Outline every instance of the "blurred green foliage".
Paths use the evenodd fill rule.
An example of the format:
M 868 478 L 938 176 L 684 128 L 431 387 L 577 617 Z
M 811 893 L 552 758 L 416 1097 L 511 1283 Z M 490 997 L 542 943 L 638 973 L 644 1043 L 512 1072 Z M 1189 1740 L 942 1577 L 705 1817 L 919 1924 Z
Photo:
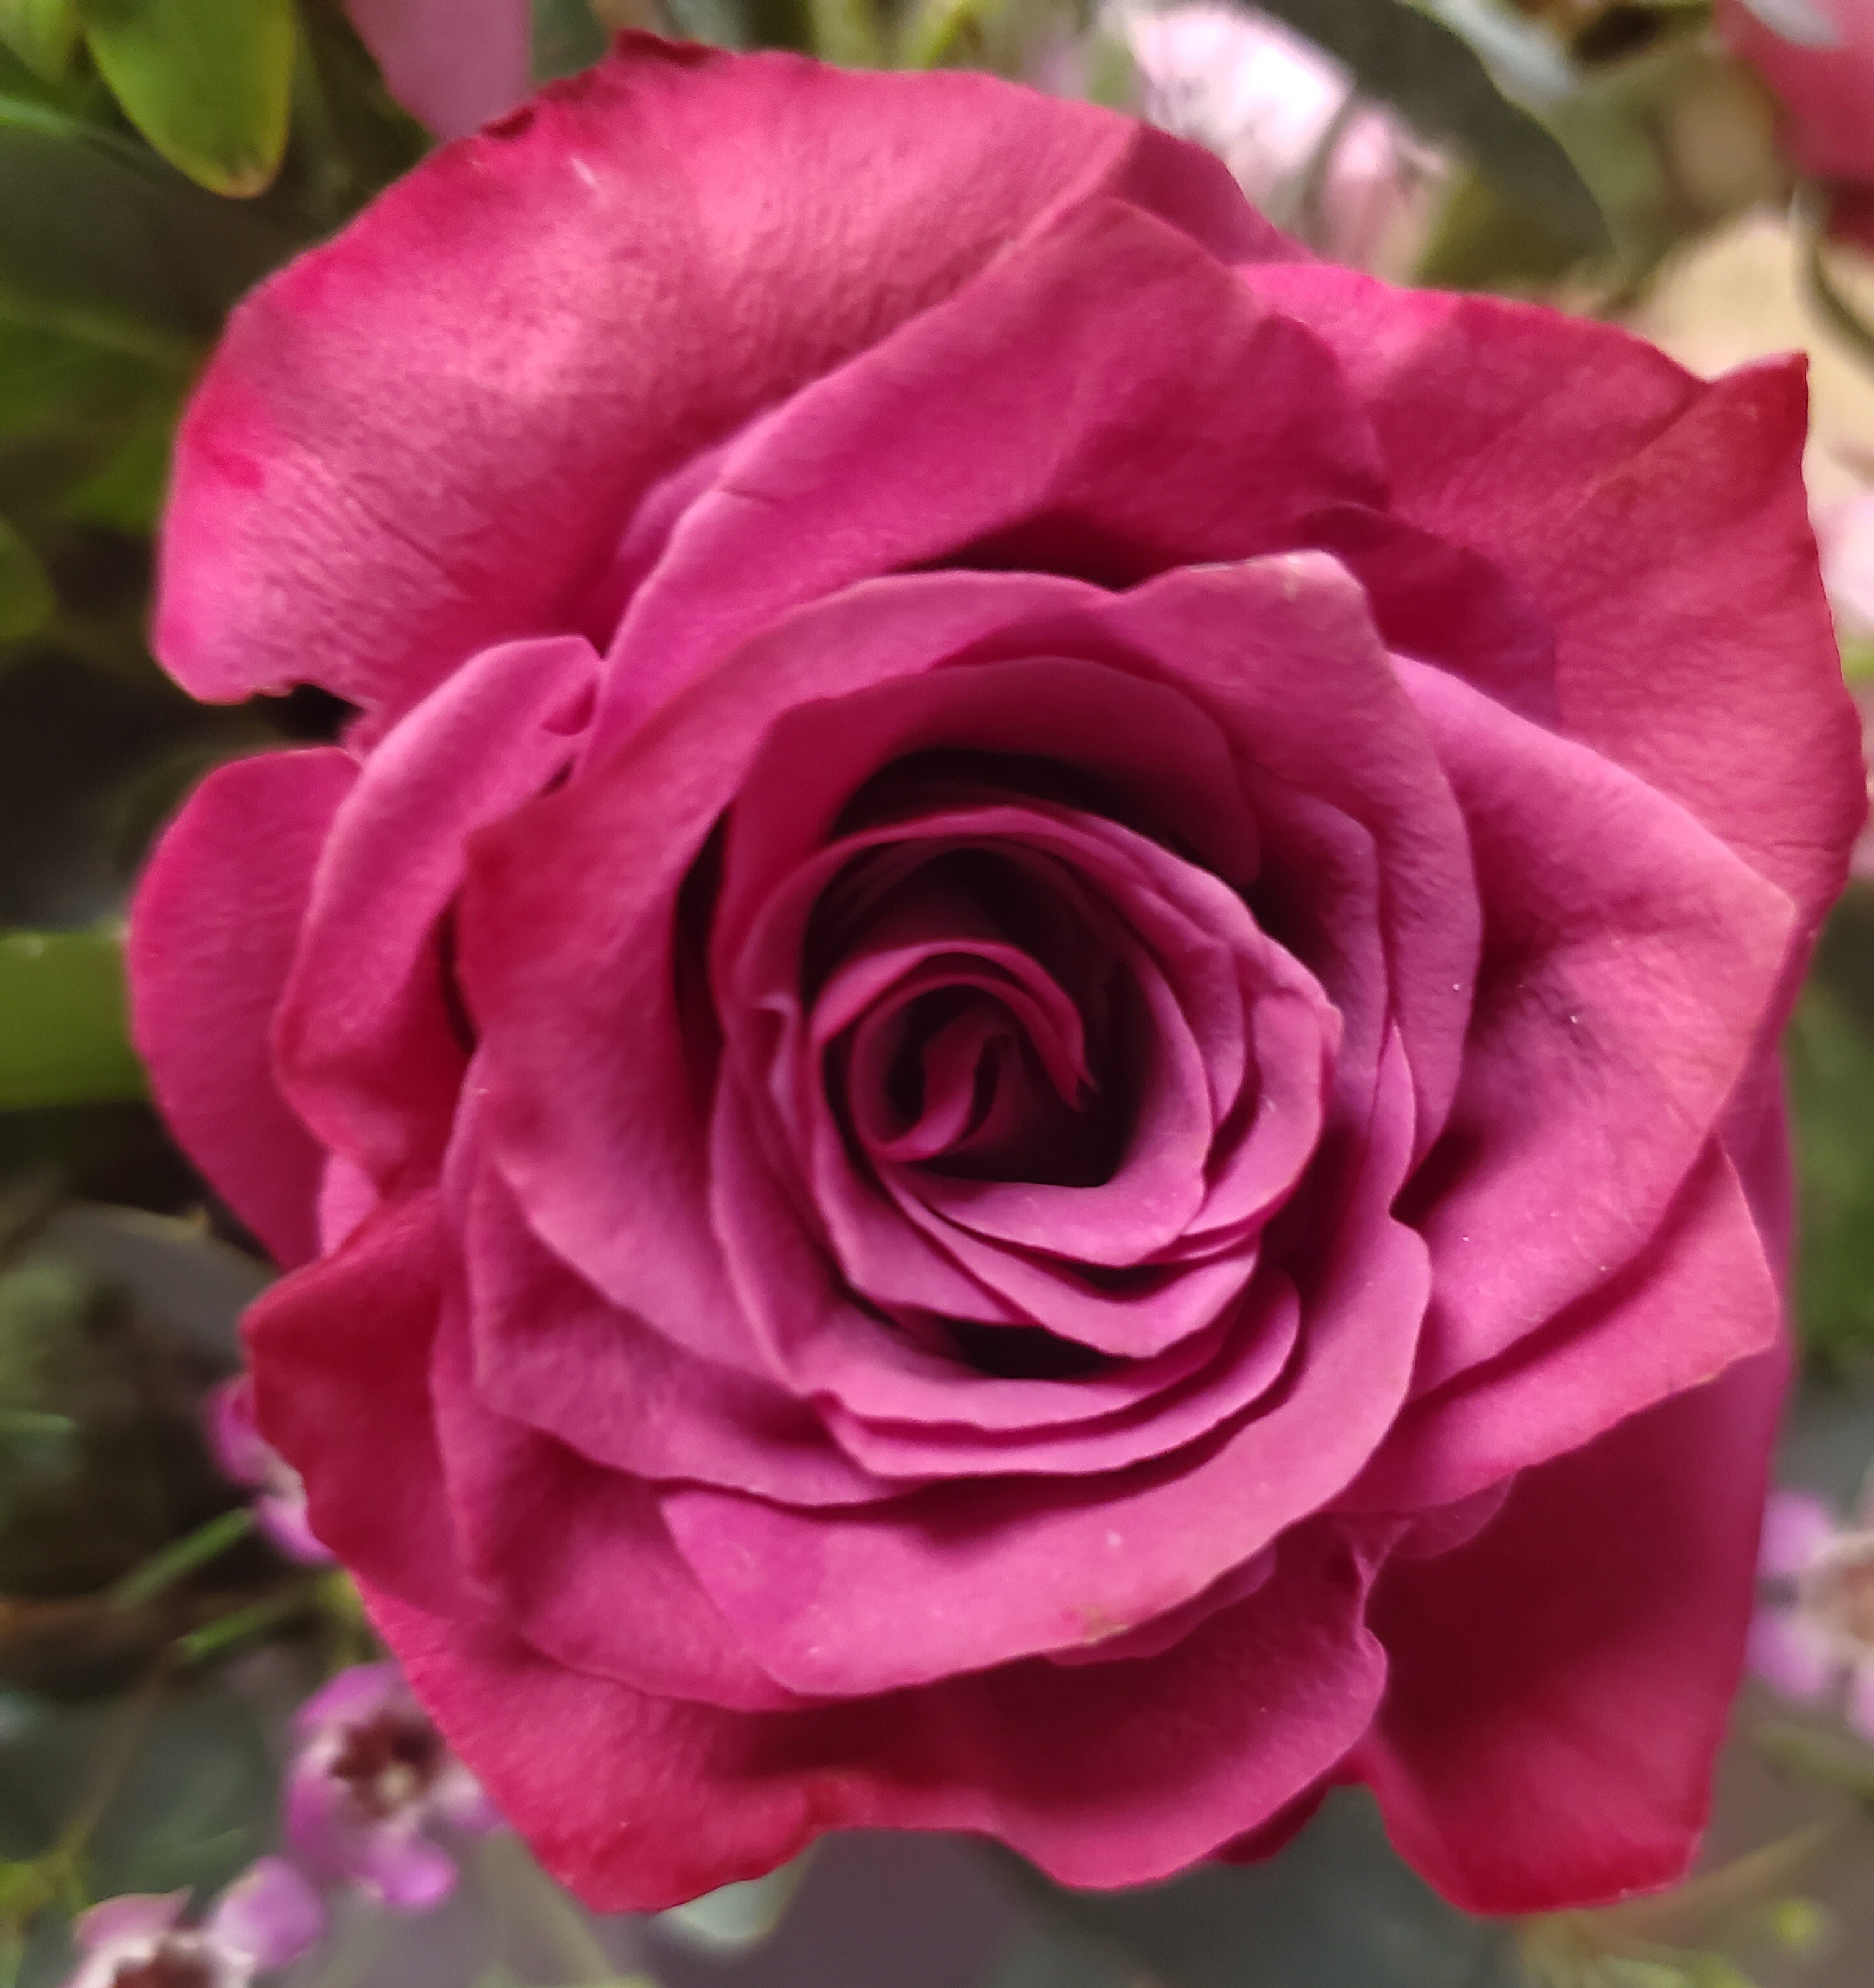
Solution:
M 1874 889 L 1857 884 L 1832 918 L 1786 1040 L 1785 1051 L 1798 1166 L 1799 1236 L 1795 1276 L 1798 1319 L 1805 1347 L 1812 1361 L 1839 1376 L 1874 1354 Z

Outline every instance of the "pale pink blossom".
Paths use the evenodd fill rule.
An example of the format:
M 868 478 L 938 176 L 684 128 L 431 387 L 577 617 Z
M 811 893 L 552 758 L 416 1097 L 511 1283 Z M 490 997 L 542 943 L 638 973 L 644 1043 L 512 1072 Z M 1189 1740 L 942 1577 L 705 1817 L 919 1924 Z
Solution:
M 1276 21 L 1249 9 L 1200 3 L 1159 8 L 1128 6 L 1118 15 L 1118 29 L 1140 73 L 1144 117 L 1219 154 L 1255 204 L 1332 261 L 1372 268 L 1427 213 L 1439 162 L 1391 113 L 1356 101 L 1351 76 L 1324 51 Z
M 1874 647 L 1874 489 L 1846 499 L 1818 515 L 1815 522 L 1824 581 L 1845 658 Z M 1862 717 L 1863 760 L 1867 770 L 1870 801 L 1874 803 L 1874 682 L 1850 682 Z M 1851 855 L 1852 873 L 1859 877 L 1874 877 L 1874 820 L 1863 823 Z
M 526 94 L 529 84 L 531 11 L 526 0 L 346 0 L 353 24 L 377 59 L 392 95 L 438 137 L 447 139 L 468 132 L 509 108 Z
M 1825 1501 L 1803 1491 L 1781 1490 L 1772 1494 L 1766 1510 L 1759 1566 L 1767 1596 L 1752 1625 L 1748 1656 L 1752 1671 L 1780 1695 L 1801 1703 L 1818 1703 L 1843 1691 L 1847 1722 L 1865 1738 L 1874 1742 L 1874 1501 L 1865 1498 L 1857 1514 L 1844 1523 Z
M 314 1870 L 333 1882 L 350 1883 L 396 1910 L 425 1912 L 448 1895 L 457 1879 L 455 1859 L 437 1838 L 439 1832 L 484 1835 L 502 1826 L 502 1819 L 410 1692 L 397 1665 L 387 1662 L 352 1668 L 340 1673 L 302 1707 L 295 1723 L 299 1747 L 286 1785 L 286 1828 L 293 1846 Z
M 257 1976 L 289 1966 L 313 1948 L 325 1932 L 326 1912 L 316 1891 L 293 1866 L 281 1858 L 265 1857 L 226 1888 L 199 1925 L 185 1920 L 186 1891 L 159 1895 L 126 1895 L 108 1899 L 79 1917 L 73 1932 L 82 1958 L 66 1988 L 247 1988 Z

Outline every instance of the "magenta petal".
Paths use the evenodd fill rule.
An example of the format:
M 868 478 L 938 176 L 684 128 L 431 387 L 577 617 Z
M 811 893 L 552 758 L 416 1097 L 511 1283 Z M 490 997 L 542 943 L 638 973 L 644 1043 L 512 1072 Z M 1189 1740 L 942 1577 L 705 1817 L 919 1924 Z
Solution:
M 532 15 L 527 0 L 345 0 L 357 31 L 377 60 L 392 95 L 441 139 L 459 137 L 506 110 L 526 94 L 530 82 Z
M 1066 211 L 953 296 L 913 319 L 847 367 L 805 388 L 729 452 L 716 489 L 699 498 L 621 627 L 596 724 L 600 740 L 613 737 L 780 614 L 878 573 L 912 570 L 979 546 L 1016 568 L 1077 570 L 1061 546 L 1099 548 L 1104 578 L 1123 584 L 1177 564 L 1239 560 L 1304 540 L 1311 515 L 1338 502 L 1377 501 L 1382 490 L 1372 438 L 1323 347 L 1185 236 L 1132 206 L 1102 198 Z
M 1558 702 L 1564 730 L 1683 804 L 1798 905 L 1798 930 L 1808 932 L 1839 891 L 1866 800 L 1855 713 L 1843 686 L 1801 475 L 1807 396 L 1801 357 L 1763 361 L 1707 384 L 1617 326 L 1497 299 L 1400 291 L 1345 269 L 1291 262 L 1245 269 L 1251 286 L 1305 321 L 1332 347 L 1374 424 L 1393 482 L 1393 508 L 1408 519 L 1487 556 L 1556 628 Z M 1670 584 L 1663 584 L 1656 547 L 1675 546 Z
M 1795 1489 L 1779 1489 L 1771 1493 L 1764 1510 L 1758 1564 L 1760 1573 L 1768 1578 L 1793 1578 L 1802 1574 L 1832 1543 L 1842 1528 L 1833 1506 L 1815 1494 Z
M 274 1027 L 276 1059 L 284 1094 L 328 1148 L 350 1157 L 389 1190 L 407 1170 L 432 1174 L 446 1140 L 466 1060 L 449 1011 L 441 923 L 462 880 L 465 840 L 546 788 L 572 759 L 594 680 L 597 658 L 579 637 L 509 643 L 473 658 L 375 743 L 360 775 L 332 819 Z
M 432 1425 L 428 1374 L 445 1259 L 434 1193 L 386 1208 L 370 1218 L 343 1249 L 271 1286 L 245 1318 L 262 1430 L 305 1479 L 312 1530 L 353 1571 L 445 1610 L 464 1601 Z
M 1352 818 L 1374 839 L 1381 884 L 1373 914 L 1385 954 L 1371 969 L 1384 987 L 1420 1100 L 1414 1152 L 1421 1155 L 1443 1125 L 1458 1081 L 1479 948 L 1477 891 L 1463 822 L 1425 727 L 1379 643 L 1362 590 L 1334 560 L 1307 553 L 1174 571 L 1115 599 L 1098 617 L 1101 629 L 1138 650 L 1209 713 L 1227 736 L 1255 795 L 1274 789 L 1273 813 L 1301 825 L 1307 818 L 1284 793 Z M 1290 945 L 1334 999 L 1338 994 L 1331 964 Z
M 1414 1115 L 1410 1081 L 1395 1050 L 1378 1117 L 1338 1234 L 1322 1245 L 1314 1288 L 1304 1290 L 1301 1357 L 1277 1403 L 1175 1456 L 1115 1477 L 1074 1482 L 976 1481 L 908 1493 L 888 1510 L 800 1513 L 698 1486 L 666 1489 L 660 1500 L 676 1543 L 729 1621 L 768 1673 L 796 1691 L 843 1695 L 889 1689 L 1128 1631 L 1183 1604 L 1331 1498 L 1368 1459 L 1402 1401 L 1427 1287 L 1422 1245 L 1386 1213 L 1406 1165 Z
M 1788 1363 L 1774 1351 L 1629 1419 L 1585 1448 L 1521 1476 L 1502 1512 L 1469 1546 L 1434 1559 L 1394 1562 L 1375 1596 L 1372 1620 L 1389 1659 L 1388 1697 L 1358 1763 L 1378 1797 L 1395 1846 L 1447 1898 L 1474 1912 L 1526 1913 L 1615 1898 L 1676 1880 L 1693 1857 L 1707 1811 L 1712 1767 L 1738 1680 L 1751 1608 L 1758 1518 Z
M 452 1759 L 443 1771 L 428 1796 L 428 1810 L 440 1821 L 463 1834 L 478 1837 L 492 1834 L 506 1827 L 506 1820 L 480 1783 L 459 1760 Z
M 734 1364 L 747 1361 L 746 1330 L 702 1212 L 708 1204 L 707 1160 L 692 1084 L 708 1049 L 681 1025 L 672 946 L 678 890 L 776 715 L 797 704 L 918 673 L 1027 619 L 1047 620 L 1098 597 L 1084 584 L 1037 576 L 944 573 L 875 581 L 785 618 L 661 712 L 655 725 L 585 764 L 579 779 L 478 837 L 458 919 L 461 972 L 485 1050 L 485 1122 L 490 1152 L 538 1234 L 607 1296 L 676 1340 Z M 618 881 L 596 904 L 590 880 L 600 873 Z M 570 1057 L 583 1072 L 578 1086 L 564 1082 Z
M 536 1648 L 575 1668 L 617 1678 L 641 1690 L 745 1709 L 767 1708 L 791 1699 L 749 1657 L 671 1541 L 651 1488 L 636 1479 L 597 1468 L 551 1439 L 491 1413 L 475 1396 L 464 1328 L 452 1312 L 439 1333 L 432 1377 L 436 1425 L 452 1510 L 470 1580 L 500 1608 L 503 1618 Z
M 1708 1148 L 1659 1230 L 1635 1261 L 1521 1344 L 1413 1399 L 1342 1503 L 1350 1510 L 1401 1511 L 1447 1503 L 1474 1494 L 1588 1442 L 1626 1415 L 1706 1383 L 1735 1363 L 1775 1345 L 1783 1330 L 1784 1304 L 1731 1164 L 1715 1144 Z
M 267 1493 L 255 1499 L 253 1507 L 255 1523 L 278 1550 L 287 1558 L 306 1565 L 328 1564 L 334 1557 L 313 1533 L 303 1493 L 297 1496 Z
M 783 1862 L 827 1829 L 850 1827 L 959 1829 L 999 1837 L 1064 1883 L 1101 1888 L 1168 1877 L 1283 1808 L 1334 1767 L 1371 1719 L 1384 1678 L 1378 1651 L 1359 1620 L 1372 1561 L 1325 1527 L 1284 1540 L 1276 1572 L 1245 1601 L 1219 1612 L 1158 1657 L 1066 1667 L 1042 1661 L 940 1682 L 918 1692 L 776 1713 L 741 1714 L 652 1697 L 544 1662 L 511 1638 L 369 1597 L 375 1618 L 400 1650 L 419 1691 L 553 1873 L 597 1910 L 661 1908 Z
M 475 1184 L 468 1226 L 469 1315 L 476 1392 L 492 1411 L 556 1438 L 595 1464 L 644 1479 L 695 1479 L 800 1504 L 865 1501 L 883 1488 L 837 1453 L 811 1407 L 771 1380 L 713 1364 L 675 1344 L 611 1304 L 553 1256 L 527 1229 L 499 1180 L 485 1174 Z
M 179 431 L 161 560 L 155 645 L 170 670 L 196 695 L 228 700 L 311 677 L 352 702 L 394 714 L 491 643 L 577 623 L 577 606 L 651 488 L 696 453 L 959 287 L 1064 198 L 1114 182 L 1193 221 L 1214 220 L 1241 255 L 1270 240 L 1216 161 L 1106 112 L 959 73 L 865 75 L 770 54 L 747 59 L 630 36 L 608 61 L 543 93 L 492 130 L 431 155 L 341 233 L 274 274 L 235 311 Z M 791 159 L 786 203 L 770 198 L 775 158 Z
M 279 1857 L 263 1857 L 222 1892 L 205 1923 L 207 1937 L 242 1958 L 262 1973 L 288 1966 L 311 1950 L 324 1935 L 328 1917 L 320 1895 L 295 1867 Z
M 1790 901 L 1682 809 L 1600 756 L 1521 720 L 1444 673 L 1404 663 L 1400 673 L 1430 727 L 1470 824 L 1486 917 L 1486 965 L 1446 1148 L 1433 1155 L 1413 1192 L 1434 1263 L 1435 1303 L 1421 1385 L 1497 1353 L 1622 1267 L 1652 1233 L 1756 1055 L 1792 933 Z
M 127 957 L 136 1045 L 150 1070 L 154 1094 L 171 1130 L 235 1211 L 284 1267 L 305 1262 L 316 1253 L 316 1214 L 323 1154 L 276 1084 L 269 1035 L 326 834 L 357 769 L 343 751 L 320 749 L 259 756 L 220 766 L 198 786 L 149 859 L 133 906 Z

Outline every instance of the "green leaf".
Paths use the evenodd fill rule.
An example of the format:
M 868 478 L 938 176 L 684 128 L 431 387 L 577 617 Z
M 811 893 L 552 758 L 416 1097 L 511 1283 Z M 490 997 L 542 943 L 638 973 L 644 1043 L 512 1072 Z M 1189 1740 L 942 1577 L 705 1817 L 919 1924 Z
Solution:
M 608 39 L 588 0 L 533 0 L 533 70 L 536 81 L 544 81 L 575 73 L 592 65 L 604 55 Z
M 733 1882 L 658 1915 L 660 1925 L 691 1945 L 713 1953 L 731 1954 L 746 1951 L 763 1942 L 776 1929 L 791 1903 L 811 1859 L 809 1851 L 761 1878 Z
M 0 77 L 0 318 L 144 359 L 180 376 L 191 370 L 234 298 L 299 245 L 273 218 L 209 194 L 137 145 L 9 86 Z
M 1128 1891 L 1084 1893 L 1055 1887 L 1008 1859 L 1043 1911 L 1130 1953 L 1148 1979 L 1172 1988 L 1509 1988 L 1527 1980 L 1515 1959 L 1511 1922 L 1470 1918 L 1436 1896 L 1390 1850 L 1375 1807 L 1365 1796 L 1336 1790 L 1314 1821 L 1277 1858 L 1253 1868 L 1209 1866 L 1167 1883 Z
M 290 0 L 80 0 L 80 15 L 92 55 L 125 112 L 157 151 L 201 185 L 224 195 L 249 197 L 263 191 L 279 171 L 287 137 L 295 49 L 294 19 Z
M 0 519 L 0 642 L 16 640 L 36 633 L 49 620 L 56 608 L 56 594 L 39 557 L 31 546 L 5 519 Z
M 1260 0 L 1263 10 L 1287 23 L 1343 63 L 1365 93 L 1392 104 L 1426 137 L 1461 148 L 1479 173 L 1510 204 L 1541 215 L 1548 228 L 1586 254 L 1604 253 L 1611 245 L 1602 210 L 1566 149 L 1543 123 L 1501 93 L 1479 56 L 1459 35 L 1401 0 Z
M 36 73 L 56 82 L 69 73 L 79 36 L 76 0 L 0 0 L 0 39 Z
M 1464 290 L 1517 290 L 1542 287 L 1568 272 L 1583 259 L 1578 242 L 1549 232 L 1538 216 L 1504 201 L 1497 188 L 1472 170 L 1457 174 L 1443 194 L 1412 272 L 1413 282 L 1426 287 Z
M 0 938 L 0 1111 L 140 1097 L 147 1089 L 143 1070 L 127 1037 L 120 941 L 114 935 L 92 931 L 9 934 Z
M 219 1557 L 251 1534 L 254 1523 L 250 1509 L 244 1506 L 222 1513 L 152 1554 L 112 1587 L 108 1597 L 111 1606 L 120 1610 L 136 1610 Z

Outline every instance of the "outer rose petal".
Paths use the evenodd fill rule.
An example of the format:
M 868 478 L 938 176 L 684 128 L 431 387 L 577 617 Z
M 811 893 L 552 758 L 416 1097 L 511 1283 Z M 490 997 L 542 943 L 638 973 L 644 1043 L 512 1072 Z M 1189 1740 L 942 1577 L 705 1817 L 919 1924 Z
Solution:
M 1737 1361 L 1774 1345 L 1784 1319 L 1781 1290 L 1732 1165 L 1714 1143 L 1694 1170 L 1655 1237 L 1632 1263 L 1500 1357 L 1466 1370 L 1412 1401 L 1339 1507 L 1351 1510 L 1412 1511 L 1463 1499 L 1591 1440 L 1625 1416 L 1710 1380 Z
M 429 1398 L 429 1362 L 448 1263 L 435 1191 L 371 1215 L 341 1249 L 269 1288 L 244 1318 L 261 1431 L 306 1480 L 311 1528 L 332 1553 L 362 1577 L 422 1605 L 449 1611 L 468 1608 L 444 1493 Z
M 1466 813 L 1486 913 L 1484 955 L 1458 1096 L 1445 1139 L 1411 1190 L 1416 1221 L 1433 1253 L 1434 1300 L 1419 1384 L 1430 1385 L 1513 1344 L 1616 1270 L 1652 1236 L 1746 1072 L 1791 945 L 1791 904 L 1686 812 L 1603 758 L 1517 718 L 1443 672 L 1404 663 L 1399 668 Z
M 1247 272 L 1255 289 L 1300 316 L 1331 344 L 1375 423 L 1403 516 L 1492 558 L 1555 622 L 1561 725 L 1683 803 L 1799 904 L 1798 931 L 1807 934 L 1842 888 L 1849 844 L 1866 807 L 1858 720 L 1842 681 L 1800 469 L 1807 412 L 1801 359 L 1749 366 L 1708 385 L 1617 328 L 1500 300 L 1403 292 L 1328 265 L 1270 264 Z
M 393 95 L 440 137 L 460 136 L 508 109 L 526 94 L 530 79 L 532 18 L 527 0 L 347 0 L 347 8 L 360 35 L 376 57 Z
M 1437 1559 L 1394 1562 L 1375 1594 L 1371 1619 L 1390 1659 L 1389 1693 L 1357 1763 L 1378 1797 L 1395 1845 L 1448 1898 L 1476 1912 L 1526 1913 L 1617 1898 L 1676 1880 L 1692 1858 L 1708 1806 L 1710 1770 L 1741 1668 L 1764 1483 L 1788 1363 L 1780 1349 L 1740 1363 L 1720 1378 L 1632 1418 L 1588 1446 L 1519 1478 L 1504 1511 L 1472 1543 Z
M 729 1881 L 765 1873 L 828 1829 L 851 1827 L 966 1830 L 997 1836 L 1065 1883 L 1102 1888 L 1169 1876 L 1284 1807 L 1336 1766 L 1370 1719 L 1383 1680 L 1378 1653 L 1359 1620 L 1373 1555 L 1326 1526 L 1285 1540 L 1277 1570 L 1257 1591 L 1156 1657 L 1067 1668 L 1041 1660 L 942 1681 L 921 1690 L 783 1712 L 743 1714 L 655 1697 L 546 1662 L 508 1637 L 439 1619 L 367 1591 L 372 1613 L 438 1724 L 553 1873 L 600 1910 L 661 1909 Z
M 404 1172 L 432 1178 L 448 1139 L 467 1060 L 446 1003 L 441 928 L 462 876 L 465 837 L 543 791 L 573 757 L 590 707 L 597 657 L 577 637 L 503 644 L 476 655 L 377 742 L 330 824 L 274 1027 L 277 1066 L 286 1094 L 330 1151 L 361 1164 L 388 1192 L 398 1191 Z
M 351 702 L 401 708 L 473 651 L 508 637 L 572 628 L 646 490 L 685 461 L 960 286 L 1060 201 L 1106 186 L 1242 259 L 1279 244 L 1210 156 L 1105 112 L 958 73 L 888 75 L 843 72 L 781 55 L 741 59 L 628 35 L 609 62 L 545 92 L 501 125 L 427 160 L 342 234 L 271 279 L 237 310 L 181 428 L 161 560 L 156 646 L 171 672 L 198 696 L 228 700 L 310 676 Z
M 317 1253 L 316 1205 L 324 1155 L 278 1089 L 269 1048 L 272 1016 L 288 972 L 319 854 L 337 808 L 357 776 L 354 762 L 336 749 L 267 754 L 218 767 L 196 789 L 152 855 L 135 898 L 127 948 L 134 1034 L 164 1116 L 179 1139 L 235 1212 L 283 1266 L 292 1267 Z
M 1121 585 L 1175 565 L 1242 559 L 1307 541 L 1308 518 L 1324 506 L 1382 501 L 1385 486 L 1372 438 L 1322 343 L 1259 299 L 1201 248 L 1162 221 L 1111 198 L 1087 201 L 1008 253 L 979 279 L 758 424 L 726 455 L 717 481 L 685 516 L 618 632 L 595 731 L 611 736 L 783 611 L 878 574 L 914 569 L 976 547 L 994 549 L 960 563 L 1072 573 Z

